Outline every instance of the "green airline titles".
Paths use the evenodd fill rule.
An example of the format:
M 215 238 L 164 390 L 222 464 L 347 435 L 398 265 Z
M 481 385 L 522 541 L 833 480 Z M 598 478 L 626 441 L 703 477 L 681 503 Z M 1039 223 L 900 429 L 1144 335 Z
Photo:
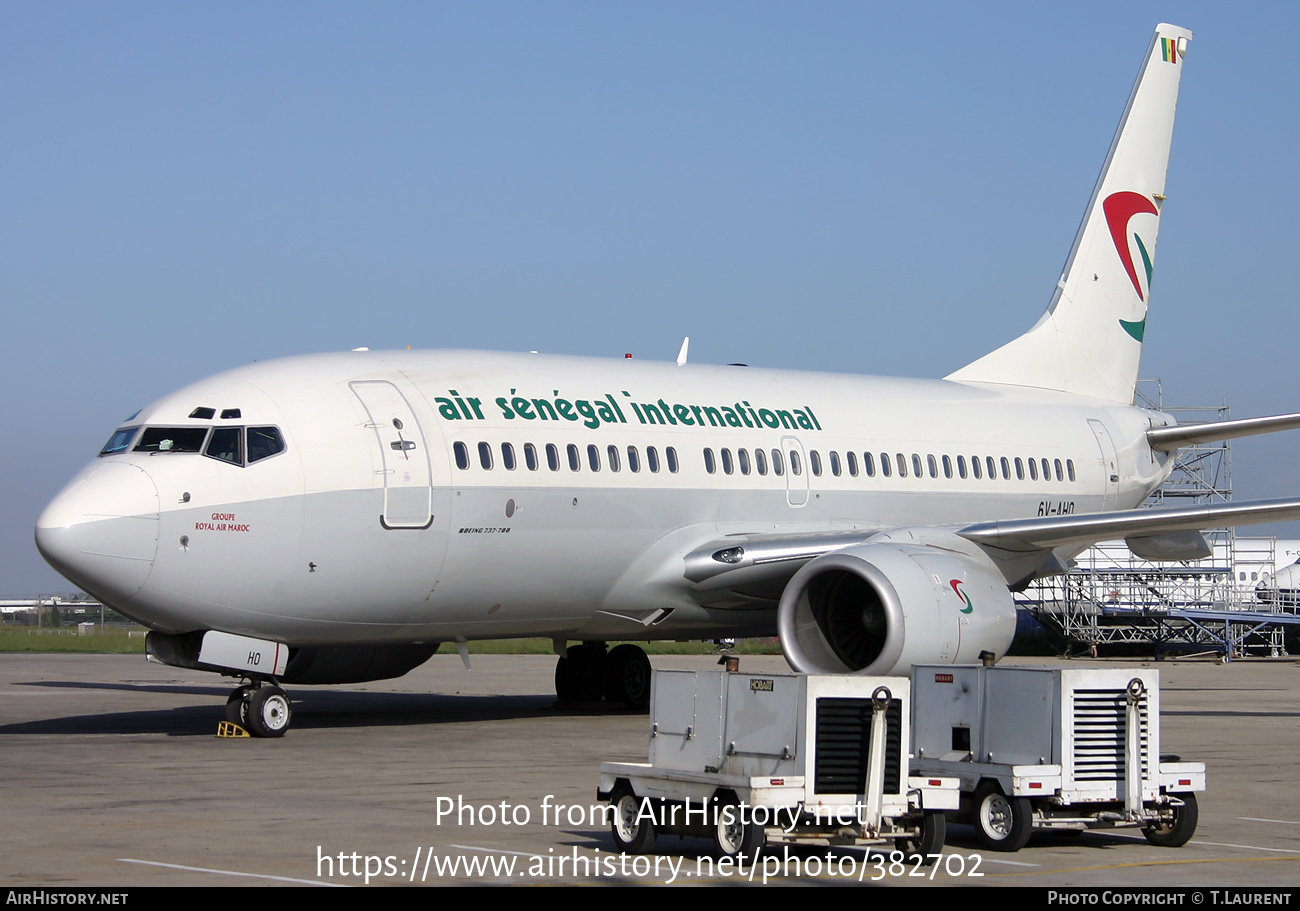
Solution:
M 656 402 L 625 402 L 641 425 L 657 424 L 718 427 L 823 430 L 811 407 L 784 409 L 753 408 L 747 400 L 720 406 L 668 403 L 661 398 Z M 517 395 L 496 397 L 495 401 L 505 419 L 581 421 L 587 428 L 596 429 L 603 424 L 624 424 L 629 423 L 619 402 L 611 393 L 597 400 L 571 400 L 560 398 L 558 389 L 553 392 L 554 398 L 527 398 Z M 446 420 L 483 420 L 482 399 L 462 395 L 455 390 L 448 390 L 449 397 L 435 397 L 440 415 Z M 632 394 L 625 391 L 621 394 L 630 399 Z

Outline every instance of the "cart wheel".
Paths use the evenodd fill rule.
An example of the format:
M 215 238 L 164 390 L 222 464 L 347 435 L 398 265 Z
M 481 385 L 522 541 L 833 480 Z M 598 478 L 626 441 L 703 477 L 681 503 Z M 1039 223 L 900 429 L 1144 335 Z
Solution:
M 944 813 L 940 811 L 925 812 L 921 821 L 918 835 L 896 840 L 896 848 L 911 858 L 917 858 L 922 865 L 927 866 L 933 864 L 942 850 L 946 837 L 946 818 Z
M 1173 807 L 1173 819 L 1167 823 L 1161 822 L 1142 829 L 1143 833 L 1148 842 L 1154 845 L 1165 847 L 1182 847 L 1192 838 L 1198 823 L 1198 807 L 1194 793 L 1186 792 L 1169 795 L 1182 801 L 1181 806 L 1177 805 Z
M 751 861 L 756 857 L 765 843 L 765 830 L 746 817 L 739 803 L 733 795 L 713 800 L 711 809 L 715 815 L 712 838 L 715 850 L 720 857 L 743 857 Z
M 974 819 L 978 839 L 983 845 L 991 850 L 1006 852 L 1018 851 L 1028 842 L 1032 826 L 1032 808 L 1028 798 L 1007 798 L 995 782 L 986 782 L 977 791 Z
M 615 788 L 610 798 L 610 804 L 614 809 L 612 816 L 611 828 L 613 839 L 620 852 L 627 854 L 643 854 L 653 850 L 656 840 L 656 834 L 654 825 L 650 818 L 651 814 L 641 812 L 646 800 L 636 796 L 628 786 L 621 784 Z

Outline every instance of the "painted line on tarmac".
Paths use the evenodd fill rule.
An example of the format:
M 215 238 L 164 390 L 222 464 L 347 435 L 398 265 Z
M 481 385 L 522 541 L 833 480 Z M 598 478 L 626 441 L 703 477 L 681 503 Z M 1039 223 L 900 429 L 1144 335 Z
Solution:
M 119 862 L 147 865 L 179 870 L 278 881 L 317 886 L 332 887 L 350 887 L 345 884 L 265 874 L 260 874 L 237 871 L 208 868 L 167 863 L 139 859 L 119 858 Z
M 1239 820 L 1246 821 L 1253 821 L 1289 825 L 1300 825 L 1300 821 L 1249 817 L 1238 817 Z
M 519 856 L 531 858 L 543 858 L 549 856 L 539 854 L 535 852 L 515 851 L 497 848 L 452 844 L 451 848 L 497 854 L 502 854 Z
M 1267 851 L 1290 854 L 1300 854 L 1300 850 L 1277 848 L 1229 843 L 1217 843 L 1194 840 L 1189 844 L 1234 848 L 1256 851 Z
M 1218 858 L 1140 861 L 1116 864 L 1069 868 L 1058 868 L 1046 869 L 1038 873 L 1019 873 L 1015 872 L 993 875 L 1018 876 L 1103 871 L 1139 867 L 1151 867 L 1194 864 L 1245 863 L 1280 861 L 1294 861 L 1292 857 L 1275 857 Z
M 994 863 L 1021 867 L 1038 868 L 1042 866 L 1041 864 L 1030 863 L 1021 861 L 1015 861 L 992 857 L 985 854 L 971 856 L 980 856 L 982 863 Z

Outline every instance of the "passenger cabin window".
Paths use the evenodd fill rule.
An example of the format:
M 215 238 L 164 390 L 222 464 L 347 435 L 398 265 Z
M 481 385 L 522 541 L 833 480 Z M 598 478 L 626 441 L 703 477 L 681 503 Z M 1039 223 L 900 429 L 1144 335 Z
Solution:
M 469 458 L 467 446 L 464 442 L 456 441 L 453 447 L 455 462 L 459 469 L 464 470 L 469 468 Z
M 1075 467 L 1071 459 L 1067 459 L 1066 464 L 1069 481 L 1073 482 L 1076 480 Z
M 888 478 L 891 474 L 891 462 L 888 454 L 882 452 L 880 455 L 881 475 Z
M 774 448 L 771 452 L 772 471 L 775 476 L 782 476 L 784 473 L 784 461 L 780 450 Z
M 802 473 L 802 467 L 799 454 L 797 450 L 792 450 L 788 453 L 791 474 L 799 477 Z
M 748 450 L 742 448 L 737 450 L 737 456 L 741 474 L 747 476 L 751 473 L 751 465 Z
M 627 446 L 627 457 L 628 467 L 630 471 L 635 473 L 640 471 L 640 461 L 638 451 L 635 446 Z
M 620 461 L 618 448 L 614 445 L 609 445 L 607 449 L 607 459 L 610 472 L 618 472 L 620 469 Z
M 763 449 L 755 449 L 754 454 L 756 471 L 758 475 L 763 476 L 767 475 L 767 465 L 765 455 Z
M 817 450 L 811 450 L 809 453 L 809 460 L 813 475 L 819 477 L 822 475 L 822 465 L 820 456 Z
M 537 471 L 539 467 L 538 453 L 534 444 L 530 443 L 526 443 L 524 447 L 525 461 L 528 470 L 533 471 Z
M 972 475 L 974 479 L 982 479 L 981 459 L 977 456 L 973 456 L 971 460 Z
M 839 456 L 837 451 L 831 451 L 829 455 L 832 475 L 836 477 L 840 476 L 842 472 Z
M 505 442 L 501 445 L 503 467 L 510 471 L 516 469 L 516 462 L 514 448 L 511 443 Z
M 649 469 L 652 473 L 657 473 L 661 470 L 657 448 L 653 446 L 648 446 L 646 451 L 647 465 Z
M 705 467 L 707 472 L 711 474 L 716 473 L 716 468 L 713 450 L 710 448 L 706 447 L 703 451 Z
M 481 467 L 486 470 L 490 470 L 493 466 L 493 458 L 491 446 L 486 442 L 479 442 L 478 447 L 479 459 Z
M 560 470 L 560 465 L 558 445 L 551 443 L 546 445 L 547 466 L 552 472 Z
M 593 472 L 599 472 L 601 467 L 600 462 L 600 457 L 599 448 L 593 444 L 589 444 L 587 448 L 588 459 L 590 467 Z
M 668 468 L 671 473 L 677 473 L 679 469 L 678 457 L 675 448 L 670 446 L 665 449 L 666 460 Z
M 567 455 L 570 470 L 576 472 L 580 470 L 581 464 L 580 452 L 576 444 L 568 444 L 566 448 Z
M 725 474 L 730 475 L 734 473 L 734 465 L 731 450 L 728 448 L 723 448 L 720 453 L 723 470 Z

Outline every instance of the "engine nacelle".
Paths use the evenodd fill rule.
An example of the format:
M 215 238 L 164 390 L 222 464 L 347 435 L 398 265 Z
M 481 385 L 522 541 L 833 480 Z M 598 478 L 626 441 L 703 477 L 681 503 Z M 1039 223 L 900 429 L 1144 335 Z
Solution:
M 970 542 L 945 533 L 942 547 L 896 541 L 911 535 L 895 532 L 874 541 L 826 554 L 809 562 L 787 583 L 778 608 L 778 630 L 785 658 L 795 670 L 804 673 L 906 674 L 916 664 L 975 663 L 985 650 L 1000 658 L 1009 648 L 1016 629 L 1016 610 L 1004 578 L 989 558 Z

